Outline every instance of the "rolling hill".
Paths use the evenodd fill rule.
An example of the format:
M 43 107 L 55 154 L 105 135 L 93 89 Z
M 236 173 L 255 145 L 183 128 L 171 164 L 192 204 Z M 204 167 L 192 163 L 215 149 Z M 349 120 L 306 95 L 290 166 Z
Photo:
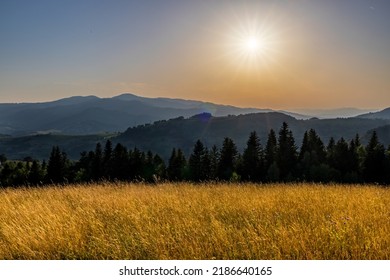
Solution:
M 299 120 L 285 114 L 274 112 L 267 113 L 256 113 L 234 116 L 215 117 L 208 113 L 198 114 L 188 118 L 180 117 L 157 121 L 152 124 L 146 124 L 130 127 L 125 132 L 116 134 L 84 135 L 75 136 L 50 134 L 18 137 L 0 137 L 0 154 L 4 153 L 9 159 L 21 159 L 28 156 L 39 159 L 47 159 L 53 145 L 58 145 L 73 159 L 79 159 L 80 152 L 94 149 L 97 142 L 105 143 L 106 139 L 111 139 L 113 143 L 121 143 L 130 148 L 136 147 L 145 151 L 150 150 L 161 155 L 164 159 L 168 159 L 173 148 L 181 148 L 187 156 L 192 150 L 195 141 L 199 139 L 210 148 L 214 145 L 220 147 L 224 137 L 232 138 L 242 153 L 251 131 L 256 130 L 264 147 L 266 142 L 268 133 L 271 128 L 278 132 L 283 122 L 287 122 L 294 135 L 297 147 L 301 145 L 303 135 L 306 130 L 314 128 L 326 144 L 332 136 L 337 140 L 342 137 L 348 140 L 354 138 L 357 133 L 367 142 L 367 137 L 363 137 L 372 131 L 379 129 L 378 135 L 383 144 L 390 145 L 389 137 L 382 137 L 382 130 L 386 132 L 390 124 L 390 120 L 364 119 L 358 118 L 322 119 Z
M 372 130 L 378 130 L 379 138 L 385 145 L 389 145 L 388 128 L 390 124 L 390 108 L 379 112 L 352 118 L 319 119 L 288 112 L 278 112 L 268 109 L 242 108 L 191 100 L 163 98 L 148 98 L 130 94 L 123 94 L 110 98 L 99 98 L 95 96 L 78 96 L 42 103 L 0 104 L 0 154 L 5 154 L 12 159 L 21 159 L 28 157 L 47 159 L 53 145 L 59 145 L 73 159 L 78 159 L 80 152 L 94 149 L 97 142 L 105 142 L 109 137 L 114 143 L 122 143 L 130 148 L 137 147 L 142 150 L 150 150 L 159 154 L 167 160 L 173 147 L 180 148 L 188 155 L 197 139 L 201 139 L 208 147 L 221 145 L 224 137 L 229 137 L 234 140 L 240 151 L 244 149 L 249 133 L 254 130 L 258 133 L 263 145 L 265 145 L 268 133 L 271 128 L 277 132 L 283 122 L 287 122 L 295 137 L 297 146 L 300 146 L 303 134 L 307 129 L 314 128 L 326 144 L 330 137 L 352 139 L 358 132 L 366 141 Z
M 181 116 L 188 117 L 203 112 L 208 112 L 216 116 L 243 114 L 257 112 L 268 112 L 273 110 L 265 109 L 241 108 L 197 101 L 163 98 L 147 98 L 138 96 L 131 94 L 124 94 L 110 98 L 99 98 L 95 96 L 88 96 L 84 97 L 78 96 L 57 100 L 52 102 L 38 103 L 0 104 L 0 134 L 19 136 L 35 134 L 43 134 L 52 133 L 74 135 L 79 135 L 96 134 L 108 132 L 116 132 L 123 131 L 129 127 L 153 122 L 159 120 L 172 118 Z
M 165 120 L 182 116 L 186 118 L 204 112 L 209 113 L 216 117 L 254 113 L 279 112 L 301 120 L 307 120 L 313 117 L 328 118 L 344 117 L 358 114 L 365 111 L 352 108 L 332 110 L 303 110 L 295 112 L 287 111 L 276 111 L 271 109 L 243 108 L 200 101 L 168 98 L 150 98 L 138 96 L 133 94 L 126 93 L 110 98 L 101 98 L 94 96 L 75 96 L 50 102 L 34 103 L 0 103 L 0 135 L 21 136 L 40 134 L 89 135 L 94 134 L 122 132 L 129 127 L 151 123 L 160 120 Z M 358 116 L 362 118 L 379 118 L 390 119 L 390 109 L 381 112 Z
M 255 130 L 259 135 L 262 145 L 265 146 L 269 130 L 274 129 L 277 134 L 283 122 L 287 122 L 294 135 L 297 147 L 301 145 L 304 132 L 312 128 L 315 129 L 326 145 L 332 136 L 337 140 L 342 137 L 348 140 L 352 139 L 358 134 L 362 136 L 379 127 L 390 124 L 390 120 L 376 120 L 352 118 L 298 120 L 290 116 L 276 112 L 271 112 L 267 113 L 256 113 L 236 116 L 220 117 L 213 117 L 208 114 L 202 114 L 196 115 L 187 119 L 183 118 L 178 118 L 165 121 L 160 121 L 156 122 L 152 125 L 143 125 L 131 128 L 114 138 L 114 142 L 119 142 L 129 147 L 137 147 L 142 150 L 151 150 L 160 154 L 165 158 L 169 157 L 172 147 L 181 148 L 187 155 L 191 153 L 195 141 L 199 139 L 210 148 L 214 145 L 221 146 L 224 137 L 229 137 L 233 139 L 237 145 L 238 149 L 242 152 L 246 144 L 250 132 Z
M 378 112 L 373 112 L 365 114 L 364 114 L 357 116 L 358 118 L 375 119 L 383 119 L 390 120 L 390 108 L 387 108 Z

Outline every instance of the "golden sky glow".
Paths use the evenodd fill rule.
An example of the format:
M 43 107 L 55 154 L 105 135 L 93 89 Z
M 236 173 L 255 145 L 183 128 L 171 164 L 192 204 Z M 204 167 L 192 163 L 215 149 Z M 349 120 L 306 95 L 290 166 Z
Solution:
M 0 34 L 2 41 L 0 48 L 0 102 L 44 101 L 77 95 L 93 95 L 108 97 L 127 92 L 150 97 L 158 96 L 200 100 L 246 107 L 285 109 L 309 107 L 316 108 L 352 107 L 371 108 L 390 107 L 390 35 L 390 2 L 376 0 L 332 1 L 273 1 L 269 0 L 255 1 L 126 1 L 122 3 L 114 1 L 86 1 L 70 1 L 61 6 L 51 3 L 36 1 L 26 1 L 24 5 L 7 2 L 0 2 Z

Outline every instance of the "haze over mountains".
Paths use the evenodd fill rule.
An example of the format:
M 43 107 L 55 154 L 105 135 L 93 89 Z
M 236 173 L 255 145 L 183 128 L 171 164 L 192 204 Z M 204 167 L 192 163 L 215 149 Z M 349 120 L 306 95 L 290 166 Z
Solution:
M 143 150 L 152 150 L 167 159 L 173 147 L 181 148 L 188 154 L 197 139 L 201 139 L 207 146 L 220 145 L 224 137 L 231 137 L 242 151 L 250 132 L 256 130 L 264 146 L 268 132 L 271 128 L 278 132 L 282 122 L 287 122 L 293 132 L 299 148 L 304 131 L 314 128 L 326 144 L 330 137 L 352 139 L 358 132 L 364 144 L 373 130 L 377 130 L 380 141 L 386 145 L 390 145 L 390 108 L 374 113 L 360 115 L 354 118 L 343 118 L 323 119 L 287 112 L 277 112 L 270 109 L 240 108 L 197 101 L 163 98 L 147 98 L 129 94 L 123 94 L 112 98 L 99 98 L 94 96 L 80 97 L 72 97 L 51 102 L 41 103 L 0 104 L 0 138 L 0 154 L 4 154 L 13 159 L 28 157 L 43 159 L 47 158 L 53 145 L 58 145 L 68 153 L 71 158 L 78 158 L 81 151 L 94 149 L 97 142 L 104 142 L 109 138 L 115 143 L 121 143 L 131 147 L 137 147 Z
M 220 116 L 232 114 L 243 114 L 257 112 L 264 112 L 273 111 L 268 109 L 240 108 L 197 101 L 163 98 L 147 98 L 141 97 L 131 94 L 124 94 L 110 98 L 99 98 L 95 96 L 88 96 L 84 97 L 78 96 L 62 99 L 53 102 L 37 103 L 0 104 L 0 134 L 19 135 L 54 133 L 64 134 L 81 135 L 94 134 L 106 132 L 118 132 L 123 131 L 130 127 L 141 124 L 150 123 L 159 120 L 168 119 L 180 116 L 188 117 L 203 112 L 208 112 L 216 116 Z
M 374 119 L 390 119 L 390 108 L 386 108 L 386 109 L 376 112 L 371 112 L 357 116 L 357 117 L 361 118 Z
M 164 98 L 150 98 L 142 97 L 131 94 L 123 94 L 110 98 L 101 98 L 94 96 L 75 96 L 50 102 L 38 103 L 0 104 L 0 134 L 14 136 L 52 133 L 74 135 L 85 135 L 109 132 L 120 132 L 125 130 L 129 127 L 177 117 L 179 116 L 188 117 L 205 112 L 209 113 L 216 117 L 221 116 L 255 113 L 274 112 L 272 109 L 242 108 L 205 102 L 189 100 Z M 308 119 L 312 117 L 344 117 L 352 112 L 358 114 L 366 111 L 348 109 L 333 111 L 322 111 L 318 112 L 311 110 L 309 115 L 292 112 L 279 111 L 299 119 Z
M 353 108 L 338 108 L 334 109 L 294 109 L 293 111 L 301 114 L 316 117 L 321 119 L 334 118 L 345 118 L 354 117 L 371 112 L 376 111 L 376 110 L 365 109 Z

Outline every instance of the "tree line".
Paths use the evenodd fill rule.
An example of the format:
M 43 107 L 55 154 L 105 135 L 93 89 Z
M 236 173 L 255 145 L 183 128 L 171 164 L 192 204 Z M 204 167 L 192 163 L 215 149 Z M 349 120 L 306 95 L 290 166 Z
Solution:
M 95 150 L 81 153 L 79 160 L 75 161 L 69 160 L 67 154 L 57 146 L 53 147 L 48 162 L 29 159 L 25 161 L 7 161 L 4 155 L 0 155 L 0 184 L 4 187 L 9 186 L 57 184 L 108 181 L 144 181 L 148 182 L 171 181 L 191 181 L 195 182 L 214 181 L 269 182 L 306 182 L 374 183 L 385 184 L 390 184 L 390 146 L 386 149 L 378 140 L 377 133 L 373 132 L 367 145 L 362 144 L 358 134 L 354 139 L 347 141 L 343 138 L 336 140 L 331 138 L 326 146 L 313 128 L 305 133 L 299 150 L 288 124 L 284 122 L 277 134 L 274 130 L 270 130 L 265 145 L 262 145 L 256 131 L 251 132 L 243 153 L 239 153 L 234 141 L 228 137 L 224 138 L 222 145 L 220 149 L 215 146 L 208 148 L 201 141 L 197 140 L 190 155 L 187 158 L 180 148 L 174 148 L 167 163 L 160 156 L 149 151 L 145 153 L 137 148 L 129 149 L 119 143 L 114 146 L 108 139 L 103 147 L 101 143 L 97 143 Z

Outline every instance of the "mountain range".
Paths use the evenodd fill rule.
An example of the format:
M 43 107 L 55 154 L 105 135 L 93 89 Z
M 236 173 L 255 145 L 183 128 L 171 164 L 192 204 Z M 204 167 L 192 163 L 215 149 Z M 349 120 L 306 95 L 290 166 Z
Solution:
M 390 108 L 386 108 L 386 109 L 376 112 L 371 112 L 364 114 L 356 116 L 359 118 L 374 119 L 390 119 Z
M 277 110 L 253 108 L 242 108 L 199 101 L 167 98 L 148 98 L 127 93 L 110 98 L 101 98 L 94 96 L 75 96 L 50 102 L 36 103 L 0 103 L 0 135 L 18 136 L 50 133 L 74 135 L 85 135 L 112 132 L 121 132 L 132 126 L 149 123 L 159 120 L 164 120 L 180 116 L 189 117 L 204 112 L 211 113 L 214 117 L 255 113 L 273 112 Z M 309 119 L 313 117 L 323 118 L 325 115 L 329 118 L 350 116 L 367 111 L 348 108 L 343 109 L 323 111 L 311 110 L 303 111 L 303 113 L 286 111 L 277 111 L 298 119 Z M 362 116 L 374 119 L 377 113 Z M 389 111 L 385 115 L 389 118 Z
M 363 144 L 367 142 L 373 130 L 378 132 L 379 140 L 386 145 L 390 145 L 390 108 L 379 112 L 358 115 L 357 117 L 324 119 L 288 112 L 279 112 L 268 109 L 243 108 L 189 100 L 162 98 L 149 98 L 128 94 L 123 94 L 112 98 L 99 98 L 95 96 L 72 97 L 51 102 L 41 103 L 0 104 L 0 153 L 12 159 L 21 159 L 28 157 L 47 159 L 53 145 L 59 145 L 73 159 L 78 159 L 81 151 L 93 150 L 97 142 L 104 143 L 108 138 L 114 143 L 121 143 L 130 148 L 137 147 L 142 150 L 150 150 L 167 159 L 173 147 L 180 148 L 188 155 L 197 139 L 201 139 L 208 147 L 215 145 L 220 146 L 224 137 L 232 137 L 241 152 L 244 148 L 250 132 L 256 130 L 264 147 L 268 133 L 271 128 L 277 132 L 283 122 L 287 122 L 295 137 L 297 147 L 300 146 L 304 132 L 309 129 L 314 128 L 325 143 L 329 141 L 330 137 L 352 139 L 358 133 L 362 138 Z
M 297 109 L 291 110 L 294 112 L 305 115 L 316 117 L 321 119 L 336 118 L 346 118 L 355 117 L 368 113 L 372 112 L 373 110 L 368 109 L 350 108 L 337 108 L 335 109 Z
M 129 127 L 175 117 L 181 116 L 188 117 L 203 112 L 208 112 L 216 116 L 243 114 L 258 112 L 268 112 L 273 110 L 265 109 L 241 108 L 204 102 L 187 100 L 163 98 L 147 98 L 138 96 L 131 94 L 124 94 L 110 98 L 101 98 L 94 96 L 85 96 L 87 97 L 76 96 L 51 102 L 37 103 L 0 104 L 0 134 L 15 136 L 52 133 L 74 135 L 83 135 L 123 131 Z

